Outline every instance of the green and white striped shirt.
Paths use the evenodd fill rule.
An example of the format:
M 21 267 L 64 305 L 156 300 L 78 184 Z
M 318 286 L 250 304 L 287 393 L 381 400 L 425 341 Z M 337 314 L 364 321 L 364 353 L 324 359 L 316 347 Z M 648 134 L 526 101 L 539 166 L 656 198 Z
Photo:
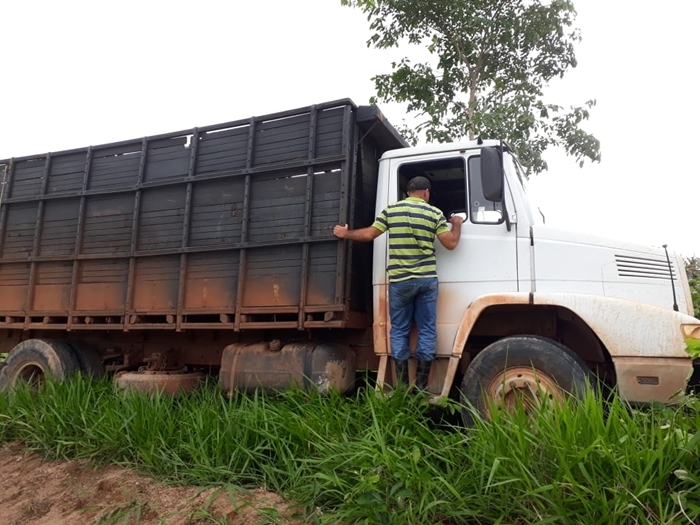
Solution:
M 448 224 L 440 210 L 421 199 L 414 197 L 409 197 L 404 200 L 388 205 L 376 219 L 372 226 L 383 232 L 389 231 L 389 261 L 387 269 L 390 282 L 398 282 L 416 278 L 426 278 L 437 277 L 434 241 L 437 235 L 450 231 Z

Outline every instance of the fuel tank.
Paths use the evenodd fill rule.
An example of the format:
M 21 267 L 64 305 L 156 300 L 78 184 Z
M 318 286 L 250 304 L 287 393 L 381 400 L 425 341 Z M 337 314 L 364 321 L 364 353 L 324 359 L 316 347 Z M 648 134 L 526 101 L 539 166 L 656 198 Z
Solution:
M 353 388 L 356 376 L 355 353 L 347 346 L 329 343 L 295 343 L 282 346 L 273 342 L 246 344 L 238 343 L 227 346 L 223 351 L 219 382 L 222 389 L 229 392 L 235 390 L 252 392 L 259 388 L 269 391 L 279 391 L 293 386 L 306 390 L 315 389 L 324 394 L 334 390 L 344 393 Z

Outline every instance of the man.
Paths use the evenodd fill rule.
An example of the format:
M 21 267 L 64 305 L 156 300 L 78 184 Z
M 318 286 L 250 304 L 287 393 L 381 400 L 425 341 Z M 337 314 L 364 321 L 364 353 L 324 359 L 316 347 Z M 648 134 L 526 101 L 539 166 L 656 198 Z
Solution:
M 392 357 L 394 361 L 399 384 L 408 386 L 408 359 L 410 355 L 409 336 L 413 321 L 417 324 L 418 334 L 415 355 L 418 360 L 416 389 L 426 390 L 431 365 L 437 351 L 436 315 L 438 291 L 438 283 L 434 242 L 436 237 L 447 250 L 454 250 L 459 243 L 462 219 L 456 216 L 450 219 L 451 230 L 440 210 L 428 203 L 430 194 L 431 183 L 426 177 L 418 176 L 408 181 L 408 199 L 391 204 L 379 215 L 370 227 L 349 231 L 347 225 L 335 225 L 333 234 L 342 239 L 365 242 L 372 241 L 384 232 L 389 231 L 389 258 L 387 270 L 389 281 L 389 305 L 391 324 L 390 340 Z

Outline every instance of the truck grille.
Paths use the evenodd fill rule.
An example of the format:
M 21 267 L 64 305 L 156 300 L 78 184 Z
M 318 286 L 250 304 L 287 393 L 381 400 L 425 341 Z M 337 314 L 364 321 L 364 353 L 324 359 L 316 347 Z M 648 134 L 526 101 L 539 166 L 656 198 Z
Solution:
M 661 257 L 656 258 L 652 256 L 641 257 L 624 255 L 615 255 L 618 274 L 621 277 L 631 277 L 670 280 L 668 279 L 677 279 L 676 270 L 672 263 L 670 272 L 667 260 Z

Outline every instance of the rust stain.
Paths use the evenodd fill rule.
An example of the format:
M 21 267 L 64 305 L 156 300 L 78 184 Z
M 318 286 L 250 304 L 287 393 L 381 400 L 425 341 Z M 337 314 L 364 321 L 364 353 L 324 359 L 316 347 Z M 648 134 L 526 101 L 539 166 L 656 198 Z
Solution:
M 341 392 L 347 392 L 353 385 L 355 377 L 354 370 L 350 371 L 348 362 L 344 361 L 328 361 L 325 367 L 324 374 L 317 376 L 316 386 L 321 394 L 328 394 L 333 390 L 337 390 Z
M 491 306 L 506 304 L 528 304 L 529 300 L 528 294 L 520 293 L 507 293 L 503 294 L 492 294 L 481 296 L 469 305 L 463 315 L 458 328 L 453 345 L 452 355 L 456 357 L 461 356 L 468 337 L 474 325 L 481 314 L 485 309 Z
M 376 383 L 378 391 L 384 390 L 384 386 L 387 380 L 387 373 L 392 374 L 388 372 L 389 356 L 383 354 L 380 358 Z
M 2 303 L 2 311 L 10 313 L 10 312 L 15 313 L 18 315 L 24 315 L 24 307 L 27 295 L 27 286 L 23 285 L 19 286 L 4 286 L 0 287 L 0 296 Z
M 559 306 L 569 309 L 581 318 L 601 340 L 612 357 L 669 358 L 687 358 L 686 347 L 683 336 L 682 325 L 688 322 L 697 323 L 696 319 L 672 310 L 635 301 L 610 297 L 565 293 L 537 293 L 535 297 L 535 304 L 541 304 Z
M 102 208 L 100 209 L 93 209 L 85 216 L 89 218 L 105 217 L 122 215 L 126 213 L 126 210 L 117 208 Z M 131 220 L 130 214 L 128 217 L 125 217 L 125 220 Z
M 441 392 L 439 398 L 448 398 L 450 390 L 454 381 L 455 376 L 459 366 L 460 360 L 459 358 L 454 356 L 449 358 L 448 366 L 443 377 L 441 381 L 442 387 Z
M 298 306 L 300 301 L 300 296 L 299 283 L 298 279 L 287 279 L 278 282 L 274 276 L 265 276 L 264 278 L 248 279 L 244 280 L 245 285 L 243 289 L 242 306 L 248 307 Z M 274 280 L 274 285 L 270 285 Z
M 105 283 L 78 284 L 76 287 L 76 310 L 97 311 L 104 309 L 107 310 L 123 310 L 125 306 L 125 302 L 126 288 L 124 283 L 105 284 Z
M 335 278 L 334 274 L 329 280 L 327 273 L 323 275 L 310 275 L 307 284 L 306 304 L 315 306 L 324 305 L 332 305 L 335 301 Z
M 648 357 L 650 358 L 634 357 L 613 357 L 613 361 L 616 371 L 618 388 L 622 397 L 629 401 L 636 402 L 645 402 L 656 401 L 664 403 L 674 403 L 681 400 L 682 396 L 673 396 L 679 392 L 685 392 L 686 383 L 693 364 L 690 359 Z
M 151 285 L 139 286 L 138 281 L 134 288 L 133 308 L 142 311 L 146 311 L 165 310 L 170 309 L 170 305 L 176 301 L 176 294 L 177 292 L 174 281 L 162 282 L 154 281 L 149 284 Z
M 220 386 L 227 391 L 240 390 L 252 392 L 259 387 L 269 390 L 285 389 L 293 385 L 306 389 L 313 387 L 325 394 L 334 389 L 346 393 L 354 384 L 356 373 L 354 354 L 348 347 L 319 345 L 312 343 L 297 343 L 289 344 L 275 351 L 266 343 L 255 343 L 249 344 L 237 343 L 228 346 L 224 349 L 220 374 Z
M 201 308 L 230 310 L 235 307 L 235 295 L 236 281 L 231 278 L 210 278 L 194 279 L 190 278 L 185 281 L 185 308 L 192 309 L 197 309 Z
M 57 311 L 68 310 L 69 306 L 70 292 L 70 284 L 45 284 L 43 285 L 36 285 L 34 295 L 32 309 L 36 311 Z
M 273 295 L 274 303 L 277 304 L 279 303 L 279 299 L 280 291 L 279 284 L 275 283 L 274 285 L 273 283 Z
M 374 352 L 378 355 L 386 355 L 390 353 L 388 337 L 389 324 L 388 309 L 388 284 L 380 284 L 375 286 L 378 293 L 378 301 L 377 310 L 374 315 L 373 332 Z

